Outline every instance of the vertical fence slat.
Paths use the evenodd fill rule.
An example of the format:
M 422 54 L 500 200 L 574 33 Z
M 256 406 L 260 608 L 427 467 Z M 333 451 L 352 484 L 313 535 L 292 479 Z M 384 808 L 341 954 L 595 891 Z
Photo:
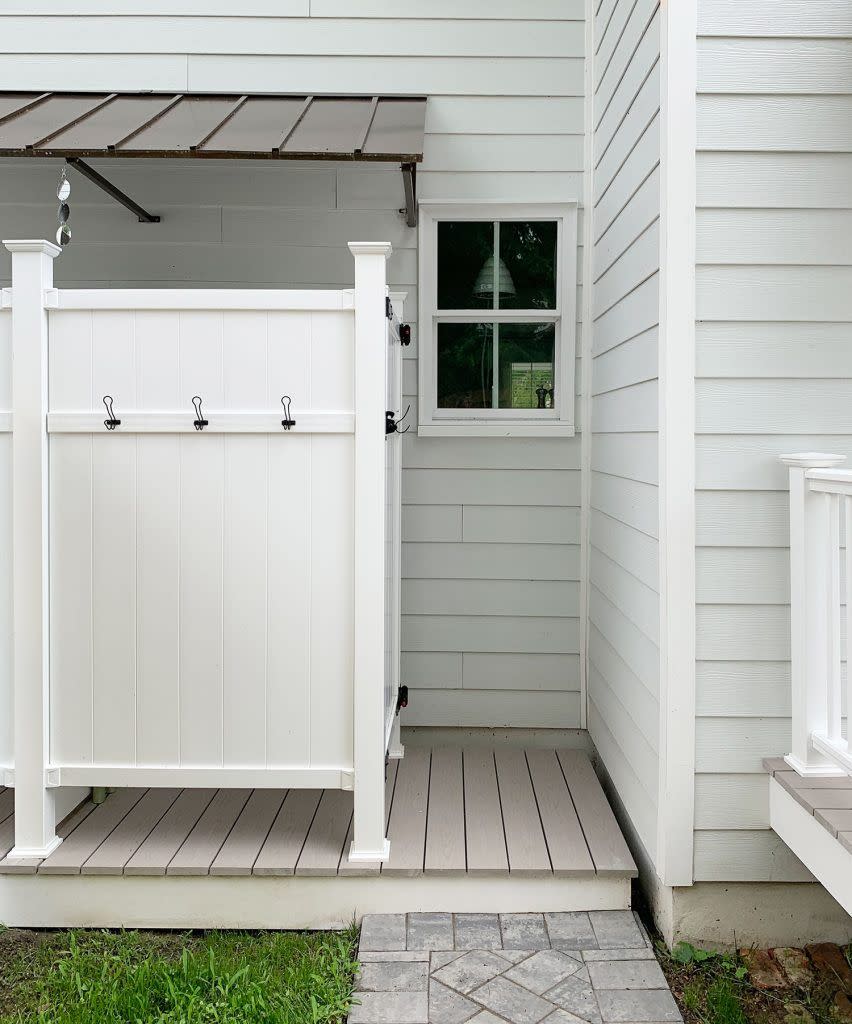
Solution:
M 847 725 L 846 729 L 847 745 L 852 745 L 852 734 L 850 734 L 849 723 L 852 718 L 852 661 L 850 654 L 852 650 L 852 496 L 845 496 L 844 501 L 845 523 L 845 594 L 846 616 L 846 641 L 845 648 L 846 670 L 846 709 Z
M 827 672 L 827 736 L 835 743 L 841 739 L 841 592 L 840 567 L 840 507 L 841 499 L 839 495 L 830 494 L 825 496 L 828 505 L 829 531 L 827 557 Z

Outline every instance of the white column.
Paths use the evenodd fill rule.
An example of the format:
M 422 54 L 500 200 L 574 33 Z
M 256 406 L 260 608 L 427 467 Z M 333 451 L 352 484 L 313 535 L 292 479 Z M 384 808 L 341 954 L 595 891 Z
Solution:
M 829 565 L 831 534 L 830 495 L 810 493 L 805 475 L 808 469 L 833 468 L 844 462 L 846 457 L 812 453 L 781 456 L 781 461 L 790 467 L 790 511 L 792 748 L 784 760 L 802 776 L 838 775 L 842 773 L 812 746 L 811 737 L 814 732 L 825 734 L 828 724 L 829 637 L 828 623 Z
M 355 262 L 355 390 L 354 577 L 354 822 L 349 861 L 387 860 L 390 846 L 385 833 L 385 736 L 384 701 L 385 615 L 384 611 L 385 437 L 386 309 L 386 262 L 393 248 L 387 243 L 349 243 Z
M 13 603 L 15 844 L 10 857 L 46 857 L 61 841 L 55 834 L 55 809 L 53 793 L 47 789 L 45 775 L 49 759 L 49 589 L 48 534 L 48 442 L 46 427 L 48 400 L 48 325 L 43 293 L 53 285 L 52 261 L 62 251 L 50 242 L 39 240 L 4 241 L 13 256 L 12 319 L 13 351 L 12 399 L 13 425 Z

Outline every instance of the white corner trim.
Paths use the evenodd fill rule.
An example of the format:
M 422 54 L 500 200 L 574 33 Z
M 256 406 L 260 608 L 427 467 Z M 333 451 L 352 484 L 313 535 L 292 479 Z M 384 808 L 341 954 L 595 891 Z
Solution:
M 584 81 L 584 125 L 583 242 L 582 280 L 584 285 L 581 315 L 581 370 L 580 393 L 582 397 L 579 429 L 580 439 L 580 727 L 588 729 L 588 697 L 589 601 L 592 440 L 592 364 L 594 249 L 594 50 L 595 0 L 585 0 Z
M 696 673 L 695 556 L 695 262 L 697 23 L 697 0 L 680 0 L 661 4 L 661 148 L 659 373 L 660 657 L 660 725 L 657 860 L 658 875 L 667 886 L 685 886 L 693 883 Z

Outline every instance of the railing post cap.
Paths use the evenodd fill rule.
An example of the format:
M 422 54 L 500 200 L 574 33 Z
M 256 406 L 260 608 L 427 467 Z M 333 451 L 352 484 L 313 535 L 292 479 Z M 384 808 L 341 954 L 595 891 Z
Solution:
M 786 465 L 804 469 L 833 468 L 840 465 L 846 461 L 847 456 L 813 452 L 779 455 L 780 461 Z
M 350 251 L 354 256 L 363 255 L 382 255 L 388 258 L 392 253 L 392 245 L 388 242 L 349 242 L 348 247 Z
M 23 240 L 3 240 L 3 244 L 8 251 L 14 253 L 42 253 L 53 258 L 58 257 L 62 251 L 61 247 L 49 241 L 41 239 Z

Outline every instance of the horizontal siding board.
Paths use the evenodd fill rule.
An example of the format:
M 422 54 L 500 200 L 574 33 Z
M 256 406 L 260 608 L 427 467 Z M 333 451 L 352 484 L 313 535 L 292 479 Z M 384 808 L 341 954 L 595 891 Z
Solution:
M 579 534 L 579 509 L 559 507 L 465 505 L 463 509 L 462 538 L 465 542 L 545 544 L 562 544 L 575 542 Z
M 631 291 L 657 271 L 659 267 L 660 250 L 659 223 L 655 220 L 644 232 L 631 242 L 609 269 L 595 282 L 593 305 L 593 315 L 596 319 L 613 306 Z
M 597 239 L 603 234 L 635 194 L 640 187 L 660 164 L 660 119 L 658 114 L 645 129 L 628 156 L 606 187 L 599 190 L 595 187 L 594 197 L 595 219 L 594 231 Z
M 695 836 L 694 857 L 694 881 L 755 882 L 796 882 L 813 881 L 813 877 L 775 832 L 768 830 L 715 831 L 698 831 Z
M 576 728 L 579 721 L 580 698 L 579 693 L 518 690 L 417 690 L 404 714 L 407 726 L 422 726 L 510 728 Z
M 839 380 L 789 380 L 783 379 L 761 380 L 701 380 L 696 383 L 696 433 L 788 434 L 839 434 L 850 428 L 849 410 L 852 399 L 852 378 Z
M 592 391 L 595 396 L 656 379 L 658 374 L 658 330 L 656 327 L 599 356 L 594 361 Z M 656 426 L 657 414 L 652 405 L 645 415 L 653 419 Z
M 696 494 L 696 543 L 701 546 L 784 547 L 789 545 L 789 518 L 788 495 L 783 492 L 739 492 L 735 490 L 706 491 L 700 489 Z
M 790 658 L 790 612 L 788 607 L 769 605 L 740 606 L 734 605 L 699 605 L 696 610 L 697 656 L 699 660 L 772 661 L 784 661 Z
M 508 653 L 577 653 L 579 649 L 579 623 L 577 619 L 550 617 L 528 617 L 457 615 L 402 615 L 402 649 L 406 651 Z
M 403 652 L 401 656 L 401 681 L 410 687 L 431 689 L 442 688 L 462 688 L 462 669 L 463 655 L 459 652 Z
M 592 510 L 590 518 L 590 543 L 594 548 L 621 565 L 654 592 L 658 592 L 659 584 L 659 546 L 657 540 L 596 510 Z
M 635 288 L 618 303 L 596 319 L 594 327 L 593 354 L 596 356 L 656 326 L 659 322 L 659 273 L 654 273 Z
M 629 712 L 617 698 L 607 681 L 600 675 L 593 664 L 589 667 L 589 687 L 590 697 L 609 732 L 624 755 L 630 760 L 631 768 L 643 790 L 652 801 L 656 801 L 656 792 L 658 772 L 658 760 L 656 752 L 646 741 L 636 726 Z
M 696 327 L 696 373 L 698 377 L 812 378 L 852 378 L 852 347 L 849 343 L 849 323 L 775 322 L 740 323 L 735 321 L 701 323 Z
M 625 204 L 595 242 L 593 271 L 595 280 L 614 263 L 630 244 L 658 219 L 660 211 L 660 189 L 659 168 L 655 167 L 647 177 L 639 183 Z
M 660 16 L 658 8 L 644 30 L 631 59 L 619 80 L 613 77 L 607 85 L 612 87 L 600 90 L 596 98 L 596 112 L 595 142 L 601 151 L 607 146 L 625 118 L 627 113 L 659 59 L 660 49 Z
M 771 266 L 734 267 L 720 266 L 699 266 L 696 270 L 696 288 L 697 316 L 698 320 L 789 321 L 841 322 L 852 321 L 852 267 Z
M 642 483 L 632 480 L 592 471 L 591 507 L 636 529 L 650 537 L 656 538 L 658 534 L 658 490 L 655 485 Z
M 438 171 L 487 173 L 492 171 L 501 172 L 546 172 L 583 171 L 583 135 L 526 134 L 520 136 L 504 135 L 479 135 L 474 146 L 464 135 L 432 135 L 427 137 L 424 143 L 423 173 Z
M 782 718 L 750 718 L 699 718 L 696 723 L 696 773 L 736 773 L 757 774 L 766 777 L 762 762 L 765 757 L 781 756 L 789 750 L 790 738 L 790 720 Z
M 125 15 L 121 20 L 121 36 L 117 40 L 114 16 L 88 16 L 82 28 L 78 16 L 38 19 L 34 17 L 4 16 L 0 21 L 4 53 L 32 54 L 59 52 L 79 53 L 222 54 L 242 55 L 285 54 L 296 56 L 331 54 L 343 56 L 371 56 L 378 52 L 393 53 L 400 57 L 478 56 L 484 53 L 508 57 L 583 57 L 583 22 L 479 19 L 458 20 L 450 32 L 440 19 L 285 17 L 285 9 L 278 17 L 217 16 L 215 10 L 206 16 Z
M 656 698 L 659 690 L 659 649 L 657 643 L 649 638 L 622 613 L 597 587 L 592 580 L 589 601 L 589 621 L 619 656 L 629 667 L 634 676 L 639 679 L 650 695 Z
M 546 654 L 538 653 L 516 654 L 463 653 L 462 658 L 462 684 L 465 689 L 504 690 L 532 689 L 537 690 L 556 690 L 580 692 L 580 654 Z
M 202 92 L 291 92 L 305 94 L 320 93 L 396 93 L 399 89 L 400 62 L 396 56 L 339 57 L 329 56 L 257 56 L 248 61 L 233 55 L 190 55 L 183 62 L 188 90 Z M 406 92 L 427 95 L 583 95 L 583 60 L 579 58 L 505 58 L 488 56 L 461 58 L 406 57 Z
M 484 470 L 479 471 L 411 469 L 404 474 L 402 499 L 404 504 L 480 504 L 562 506 L 579 506 L 579 471 L 554 472 L 535 470 L 514 471 Z
M 696 714 L 700 717 L 789 717 L 791 713 L 791 679 L 789 662 L 758 662 L 702 661 L 696 665 Z
M 456 542 L 462 540 L 462 506 L 426 506 L 408 505 L 403 508 L 401 530 L 403 541 L 418 542 L 436 541 L 441 542 Z
M 779 456 L 786 453 L 814 451 L 825 451 L 852 459 L 852 434 L 841 435 L 709 434 L 696 438 L 696 461 L 697 483 L 698 488 L 746 491 L 789 491 L 789 470 L 780 460 Z
M 786 549 L 761 548 L 757 549 L 712 547 L 696 549 L 696 599 L 699 604 L 765 605 L 770 604 L 788 605 L 790 600 L 790 556 Z
M 431 96 L 426 107 L 425 134 L 519 134 L 582 134 L 583 116 L 583 97 L 547 96 Z M 517 26 L 509 26 L 512 32 L 517 33 Z M 549 31 L 553 26 L 548 25 L 544 28 Z
M 701 774 L 695 778 L 695 827 L 699 830 L 765 829 L 769 827 L 769 778 L 762 775 L 735 774 L 711 775 Z
M 181 92 L 190 91 L 186 57 L 181 55 L 113 54 L 71 54 L 61 52 L 48 54 L 5 54 L 0 68 L 0 89 L 15 91 L 82 91 L 123 92 L 146 91 Z
M 655 644 L 659 644 L 660 626 L 659 596 L 656 591 L 646 585 L 616 562 L 610 559 L 593 546 L 590 552 L 590 577 L 594 582 L 594 586 Z
M 592 430 L 596 433 L 620 433 L 655 432 L 659 422 L 658 401 L 658 382 L 656 378 L 625 386 L 607 393 L 598 395 L 593 403 L 592 418 Z
M 696 221 L 696 258 L 698 263 L 735 265 L 768 264 L 847 266 L 852 265 L 852 211 L 824 210 L 698 210 Z
M 595 691 L 599 706 L 601 702 L 597 695 L 602 685 L 607 687 L 628 712 L 630 721 L 637 726 L 649 747 L 656 753 L 659 748 L 659 707 L 655 698 L 649 693 L 614 649 L 592 625 L 589 641 L 590 684 Z
M 852 204 L 852 155 L 833 153 L 754 153 L 702 152 L 697 155 L 696 183 L 698 207 L 763 208 L 803 208 L 820 209 L 849 208 Z
M 845 0 L 807 0 L 806 4 L 797 0 L 751 0 L 747 6 L 739 0 L 703 0 L 699 5 L 698 35 L 745 36 L 783 36 L 804 37 L 808 36 L 841 37 L 852 37 L 852 12 Z
M 402 549 L 402 566 L 403 576 L 410 579 L 541 580 L 579 580 L 579 545 L 457 543 L 453 544 L 433 543 L 404 543 Z
M 580 470 L 580 439 L 507 437 L 495 439 L 485 438 L 420 438 L 412 431 L 403 437 L 404 465 L 409 469 L 455 469 L 478 470 L 490 469 L 543 470 Z
M 579 586 L 576 582 L 529 580 L 435 580 L 405 579 L 402 588 L 402 614 L 413 615 L 540 616 L 556 616 L 577 617 L 579 613 Z
M 849 67 L 852 56 L 852 39 L 709 38 L 698 41 L 698 91 L 705 93 L 735 93 L 830 94 L 852 93 Z
M 852 96 L 765 96 L 737 95 L 727 96 L 717 95 L 699 95 L 697 102 L 698 150 L 844 152 L 852 151 Z
M 614 476 L 632 479 L 649 484 L 658 484 L 658 439 L 655 432 L 629 434 L 596 432 L 594 436 L 594 468 L 599 472 Z

